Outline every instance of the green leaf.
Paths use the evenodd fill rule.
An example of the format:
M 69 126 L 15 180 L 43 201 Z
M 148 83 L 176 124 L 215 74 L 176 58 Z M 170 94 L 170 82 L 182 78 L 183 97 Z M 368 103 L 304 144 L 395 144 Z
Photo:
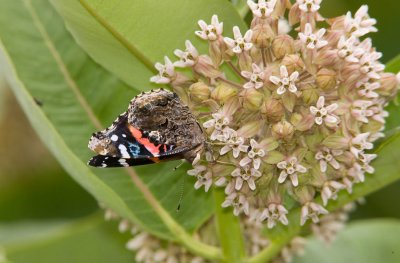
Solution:
M 249 7 L 246 0 L 231 0 L 231 2 L 234 6 L 237 11 L 242 18 L 245 18 L 247 14 L 249 11 Z
M 40 137 L 71 176 L 100 202 L 124 217 L 139 225 L 145 230 L 159 237 L 183 241 L 191 238 L 185 231 L 193 231 L 207 219 L 212 212 L 213 207 L 207 195 L 193 189 L 193 178 L 188 180 L 184 199 L 180 213 L 175 213 L 181 187 L 180 181 L 185 172 L 187 166 L 174 173 L 173 168 L 177 163 L 170 163 L 138 168 L 137 171 L 142 177 L 136 177 L 134 170 L 114 169 L 95 169 L 87 167 L 86 162 L 92 154 L 87 148 L 87 143 L 91 134 L 102 126 L 108 126 L 127 106 L 130 100 L 137 92 L 123 83 L 93 62 L 76 44 L 64 27 L 63 22 L 47 0 L 20 0 L 14 1 L 0 0 L 0 64 L 14 93 L 30 121 Z M 43 102 L 41 107 L 35 104 L 33 97 Z
M 327 246 L 319 240 L 312 238 L 307 245 L 304 255 L 295 259 L 292 263 L 321 262 L 327 263 L 348 262 L 359 262 L 368 263 L 385 262 L 389 263 L 400 262 L 400 220 L 380 219 L 382 220 L 370 220 L 355 222 L 349 225 L 339 233 L 337 238 L 332 244 Z
M 400 93 L 395 100 L 395 101 L 390 103 L 386 108 L 386 112 L 387 110 L 389 112 L 389 116 L 386 120 L 385 128 L 388 135 L 392 135 L 395 132 L 399 131 L 400 127 L 400 114 L 399 116 L 400 108 Z M 386 67 L 386 71 L 389 72 L 395 73 L 400 72 L 400 55 L 399 55 L 387 63 Z
M 153 66 L 156 61 L 164 63 L 162 58 L 166 55 L 172 58 L 174 49 L 184 49 L 184 41 L 189 39 L 202 54 L 208 50 L 208 43 L 195 36 L 194 31 L 199 29 L 197 21 L 201 19 L 209 23 L 213 14 L 217 14 L 220 20 L 224 22 L 224 31 L 231 35 L 233 25 L 237 25 L 243 28 L 247 28 L 235 10 L 227 0 L 207 0 L 189 1 L 185 0 L 165 1 L 129 0 L 110 1 L 96 0 L 81 0 L 77 1 L 63 0 L 50 0 L 63 17 L 67 26 L 81 47 L 97 62 L 127 83 L 140 89 L 147 89 L 151 87 L 148 79 L 156 73 Z
M 71 222 L 54 221 L 28 222 L 0 225 L 0 244 L 4 249 L 7 259 L 12 262 L 25 263 L 60 263 L 69 262 L 80 263 L 95 262 L 100 263 L 117 262 L 122 263 L 127 262 L 132 262 L 135 255 L 124 247 L 128 237 L 122 235 L 116 231 L 116 224 L 106 223 L 100 216 L 92 216 L 82 220 Z

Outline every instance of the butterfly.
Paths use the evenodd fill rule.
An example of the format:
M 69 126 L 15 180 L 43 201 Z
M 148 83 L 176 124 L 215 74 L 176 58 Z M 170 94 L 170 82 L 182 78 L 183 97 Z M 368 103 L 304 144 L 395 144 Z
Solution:
M 143 165 L 165 161 L 172 160 L 184 159 L 191 163 L 195 158 L 203 149 L 205 142 L 205 137 L 201 127 L 191 112 L 188 106 L 184 105 L 177 94 L 163 89 L 159 89 L 148 92 L 144 92 L 133 98 L 130 103 L 127 111 L 119 115 L 112 125 L 105 130 L 94 133 L 89 141 L 88 148 L 98 154 L 89 160 L 88 165 L 102 168 L 113 167 L 123 167 Z

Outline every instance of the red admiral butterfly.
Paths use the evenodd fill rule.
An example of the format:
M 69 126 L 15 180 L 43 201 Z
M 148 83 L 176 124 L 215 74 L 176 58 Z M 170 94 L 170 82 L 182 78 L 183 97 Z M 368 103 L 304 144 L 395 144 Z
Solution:
M 88 147 L 98 154 L 90 159 L 88 164 L 95 167 L 121 167 L 134 166 L 155 163 L 168 160 L 186 159 L 188 162 L 192 163 L 198 152 L 202 151 L 205 142 L 205 138 L 202 130 L 199 124 L 194 117 L 187 106 L 182 103 L 177 94 L 163 89 L 142 93 L 131 100 L 128 110 L 120 115 L 113 123 L 110 127 L 102 131 L 94 133 L 90 139 Z

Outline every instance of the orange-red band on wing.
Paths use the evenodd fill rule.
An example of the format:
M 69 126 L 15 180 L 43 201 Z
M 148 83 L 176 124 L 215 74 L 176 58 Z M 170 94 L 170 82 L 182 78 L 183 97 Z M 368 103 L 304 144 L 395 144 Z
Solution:
M 150 152 L 154 155 L 154 156 L 159 155 L 160 151 L 159 147 L 160 149 L 161 144 L 157 146 L 153 143 L 147 138 L 143 138 L 142 133 L 142 132 L 131 125 L 128 126 L 128 127 L 133 137 L 141 144 Z

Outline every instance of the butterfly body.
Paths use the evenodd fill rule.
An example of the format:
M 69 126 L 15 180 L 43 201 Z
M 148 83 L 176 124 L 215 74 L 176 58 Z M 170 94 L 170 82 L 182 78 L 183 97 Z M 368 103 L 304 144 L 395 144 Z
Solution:
M 199 124 L 186 105 L 185 106 L 175 93 L 161 89 L 141 94 L 132 99 L 127 111 L 121 114 L 113 123 L 110 127 L 104 130 L 93 134 L 89 142 L 88 147 L 98 154 L 91 159 L 88 164 L 97 167 L 111 167 L 132 166 L 155 163 L 162 161 L 181 159 L 185 159 L 190 162 L 196 157 L 197 153 L 203 149 L 205 138 L 202 130 Z

